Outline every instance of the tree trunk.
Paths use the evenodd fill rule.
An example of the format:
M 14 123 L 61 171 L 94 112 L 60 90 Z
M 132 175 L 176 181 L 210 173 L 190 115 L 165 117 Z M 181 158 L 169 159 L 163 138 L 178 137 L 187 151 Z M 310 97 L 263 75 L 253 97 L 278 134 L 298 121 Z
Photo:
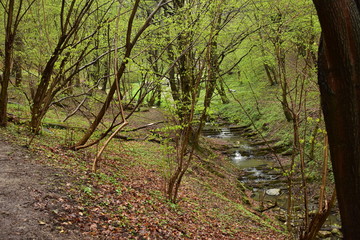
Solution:
M 360 16 L 359 11 L 360 1 L 348 0 L 313 0 L 318 13 L 323 32 L 322 40 L 319 50 L 319 55 L 318 78 L 321 94 L 321 99 L 329 142 L 337 194 L 341 217 L 344 239 L 360 239 L 360 135 Z
M 74 146 L 72 147 L 75 149 L 80 146 L 84 145 L 88 140 L 96 129 L 97 127 L 100 123 L 108 108 L 109 108 L 110 104 L 113 99 L 116 89 L 116 81 L 114 81 L 110 89 L 106 99 L 95 119 L 87 131 L 79 142 Z M 126 67 L 126 63 L 124 62 L 123 62 L 118 73 L 119 79 L 121 78 L 124 72 Z
M 42 73 L 40 82 L 37 87 L 33 99 L 33 103 L 31 107 L 31 116 L 30 127 L 32 131 L 33 132 L 37 134 L 39 132 L 40 128 L 41 121 L 43 117 L 45 114 L 41 113 L 44 105 L 44 99 L 47 98 L 48 90 L 51 80 L 51 76 L 53 72 L 54 66 L 62 51 L 59 46 L 61 45 L 58 42 L 58 46 L 53 53 L 53 54 L 47 63 L 46 67 Z
M 15 86 L 18 87 L 21 85 L 22 81 L 22 58 L 20 54 L 15 54 L 15 56 L 13 60 L 13 68 L 12 70 L 14 76 L 15 74 Z M 14 50 L 18 52 L 22 52 L 23 50 L 23 41 L 21 37 L 20 38 L 18 33 L 17 33 L 15 38 L 14 39 Z
M 161 85 L 162 79 L 161 79 L 155 83 L 154 82 L 155 86 L 152 92 L 152 94 L 148 101 L 148 105 L 151 106 L 155 106 L 153 105 L 160 106 L 161 104 L 161 97 L 162 89 Z M 159 74 L 159 64 L 157 58 L 158 60 L 159 56 L 158 50 L 150 50 L 148 60 L 150 64 L 153 71 L 156 75 Z
M 14 58 L 13 68 L 13 72 L 15 76 L 15 86 L 19 87 L 21 85 L 22 79 L 22 71 L 21 58 L 22 57 L 18 56 Z
M 275 71 L 273 68 L 274 67 L 269 66 L 267 63 L 263 63 L 264 68 L 266 72 L 266 74 L 271 86 L 276 85 L 277 83 L 277 81 Z
M 215 90 L 216 84 L 217 82 L 220 69 L 218 50 L 218 32 L 220 31 L 221 17 L 222 11 L 220 11 L 217 7 L 216 11 L 212 12 L 212 16 L 213 14 L 215 19 L 214 19 L 211 24 L 212 24 L 210 43 L 208 47 L 208 60 L 207 58 L 208 64 L 208 74 L 206 86 L 206 90 L 204 104 L 205 109 L 210 107 L 212 97 Z
M 5 44 L 5 51 L 4 66 L 3 77 L 1 82 L 0 101 L 0 126 L 4 128 L 7 124 L 7 110 L 8 92 L 7 92 L 10 79 L 11 69 L 11 59 L 13 51 L 13 46 L 15 34 L 15 32 L 13 32 L 13 20 L 14 4 L 15 0 L 10 0 L 8 4 L 7 15 Z
M 221 98 L 223 104 L 227 104 L 231 102 L 230 101 L 226 94 L 226 93 L 224 85 L 223 80 L 220 79 L 220 80 L 216 86 L 216 90 L 217 90 Z
M 144 24 L 138 31 L 132 39 L 132 31 L 133 23 L 139 4 L 140 0 L 136 0 L 133 7 L 132 12 L 128 21 L 127 33 L 126 40 L 126 47 L 124 57 L 120 67 L 117 72 L 116 76 L 117 82 L 122 78 L 125 71 L 128 60 L 131 54 L 133 48 L 139 39 L 142 34 L 147 28 L 150 24 L 154 15 L 156 14 L 163 2 L 163 0 L 159 1 L 158 5 L 148 17 Z M 107 96 L 106 100 L 95 119 L 88 130 L 84 135 L 80 141 L 75 144 L 72 148 L 77 149 L 85 144 L 92 135 L 101 121 L 110 105 L 117 87 L 116 84 L 116 79 L 112 85 Z
M 110 61 L 107 59 L 104 64 L 105 71 L 104 74 L 102 81 L 101 88 L 102 91 L 106 91 L 107 85 L 107 84 L 110 80 Z

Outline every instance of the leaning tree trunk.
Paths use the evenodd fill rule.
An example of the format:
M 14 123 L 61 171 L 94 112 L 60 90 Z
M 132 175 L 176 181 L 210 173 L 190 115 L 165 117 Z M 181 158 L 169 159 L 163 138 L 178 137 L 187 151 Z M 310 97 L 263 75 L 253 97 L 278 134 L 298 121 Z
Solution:
M 313 0 L 316 7 L 323 32 L 322 40 L 319 51 L 319 65 L 318 74 L 322 105 L 329 141 L 332 162 L 335 179 L 336 189 L 341 216 L 344 239 L 360 239 L 360 143 L 360 12 L 359 14 L 360 1 L 348 0 Z

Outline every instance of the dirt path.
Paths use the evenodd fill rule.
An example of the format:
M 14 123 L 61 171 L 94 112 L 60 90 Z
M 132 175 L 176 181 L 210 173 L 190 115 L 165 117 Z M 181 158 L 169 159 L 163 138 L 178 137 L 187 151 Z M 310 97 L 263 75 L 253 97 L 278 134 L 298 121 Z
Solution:
M 32 154 L 24 148 L 7 143 L 3 136 L 0 135 L 0 240 L 13 239 L 82 239 L 84 238 L 76 232 L 65 232 L 57 223 L 54 216 L 60 211 L 65 211 L 63 202 L 67 199 L 65 194 L 60 191 L 60 184 L 63 173 L 61 170 L 48 167 L 35 163 Z

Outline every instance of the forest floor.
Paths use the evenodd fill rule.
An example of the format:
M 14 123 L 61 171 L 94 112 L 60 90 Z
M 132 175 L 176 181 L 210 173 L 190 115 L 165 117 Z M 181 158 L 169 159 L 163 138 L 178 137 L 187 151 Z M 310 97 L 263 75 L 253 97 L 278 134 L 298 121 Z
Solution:
M 75 231 L 70 231 L 65 234 L 61 233 L 54 217 L 54 213 L 66 211 L 66 202 L 68 198 L 66 195 L 59 187 L 66 176 L 63 170 L 47 166 L 37 163 L 33 160 L 34 155 L 22 147 L 9 143 L 0 134 L 0 219 L 0 239 L 79 239 L 79 233 Z
M 74 152 L 63 147 L 61 138 L 57 138 L 56 129 L 51 130 L 37 137 L 29 149 L 22 146 L 26 136 L 12 126 L 9 130 L 0 130 L 0 239 L 179 239 L 287 239 L 282 226 L 274 219 L 275 215 L 256 211 L 256 204 L 247 196 L 237 180 L 237 170 L 228 166 L 228 162 L 214 153 L 197 158 L 185 177 L 181 187 L 177 204 L 170 203 L 164 195 L 164 166 L 160 160 L 163 156 L 162 146 L 155 142 L 135 140 L 127 141 L 113 140 L 104 156 L 100 171 L 95 174 L 90 171 L 93 153 L 88 151 Z M 147 114 L 158 116 L 150 111 L 141 115 L 138 119 L 148 119 Z M 138 122 L 139 127 L 145 122 Z

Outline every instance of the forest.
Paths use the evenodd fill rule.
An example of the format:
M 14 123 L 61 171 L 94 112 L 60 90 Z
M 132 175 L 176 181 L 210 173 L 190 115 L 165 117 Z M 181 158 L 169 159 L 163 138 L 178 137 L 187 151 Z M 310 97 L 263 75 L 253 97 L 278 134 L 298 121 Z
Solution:
M 37 219 L 39 228 L 46 227 L 55 235 L 18 235 L 40 239 L 360 239 L 360 233 L 360 98 L 360 2 L 356 0 L 269 0 L 265 1 L 233 0 L 0 0 L 1 23 L 0 42 L 0 158 L 17 160 L 24 171 L 30 174 L 44 171 L 44 178 L 33 178 L 31 189 L 43 181 L 56 188 L 60 195 L 38 198 L 35 207 L 50 214 L 46 221 Z M 1 196 L 8 184 L 5 170 L 0 171 L 0 202 L 6 202 Z M 5 209 L 0 207 L 0 227 L 10 225 Z M 7 169 L 11 167 L 5 160 L 0 169 Z M 5 230 L 1 238 L 11 239 Z M 48 176 L 58 176 L 52 184 Z M 24 167 L 30 162 L 38 167 Z

